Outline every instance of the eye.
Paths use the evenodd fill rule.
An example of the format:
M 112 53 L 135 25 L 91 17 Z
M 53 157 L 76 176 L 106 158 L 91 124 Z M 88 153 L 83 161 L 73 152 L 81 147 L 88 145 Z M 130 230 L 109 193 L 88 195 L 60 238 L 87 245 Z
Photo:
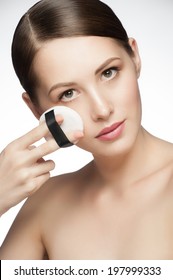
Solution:
M 115 67 L 111 67 L 113 68 L 105 69 L 107 70 L 103 71 L 101 77 L 103 81 L 104 79 L 104 81 L 113 79 L 116 75 L 118 71 L 119 70 Z
M 68 89 L 70 90 L 65 91 L 60 95 L 59 100 L 65 102 L 71 101 L 71 100 L 75 99 L 78 95 L 79 94 L 76 90 L 72 89 Z

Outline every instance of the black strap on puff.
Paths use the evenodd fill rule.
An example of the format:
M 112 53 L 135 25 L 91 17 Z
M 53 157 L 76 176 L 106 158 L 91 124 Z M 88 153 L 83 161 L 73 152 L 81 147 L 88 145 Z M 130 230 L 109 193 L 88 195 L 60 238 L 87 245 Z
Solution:
M 45 114 L 45 118 L 47 126 L 49 130 L 59 147 L 68 147 L 72 145 L 73 145 L 66 136 L 65 134 L 58 123 L 57 122 L 55 118 L 54 110 L 51 110 Z

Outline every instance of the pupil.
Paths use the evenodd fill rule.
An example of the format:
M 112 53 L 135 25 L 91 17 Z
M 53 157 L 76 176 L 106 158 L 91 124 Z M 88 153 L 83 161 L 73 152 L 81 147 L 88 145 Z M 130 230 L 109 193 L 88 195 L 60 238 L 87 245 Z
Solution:
M 111 70 L 107 70 L 105 73 L 106 78 L 107 77 L 110 77 L 111 75 Z
M 66 92 L 65 95 L 65 96 L 69 98 L 72 97 L 73 93 L 72 90 L 70 90 Z

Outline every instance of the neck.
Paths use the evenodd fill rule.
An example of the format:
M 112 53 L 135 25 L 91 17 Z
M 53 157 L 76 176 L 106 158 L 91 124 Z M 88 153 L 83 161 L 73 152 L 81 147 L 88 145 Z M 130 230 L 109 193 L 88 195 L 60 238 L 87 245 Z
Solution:
M 94 156 L 94 164 L 96 172 L 101 182 L 105 185 L 115 185 L 121 187 L 128 186 L 139 180 L 146 174 L 148 166 L 148 154 L 147 150 L 148 144 L 148 139 L 151 137 L 142 127 L 132 148 L 128 151 L 126 153 L 106 158 L 101 156 Z

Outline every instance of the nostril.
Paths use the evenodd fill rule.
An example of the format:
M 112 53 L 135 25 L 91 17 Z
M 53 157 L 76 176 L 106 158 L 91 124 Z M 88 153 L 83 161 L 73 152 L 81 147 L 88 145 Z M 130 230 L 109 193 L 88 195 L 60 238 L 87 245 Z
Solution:
M 98 105 L 98 104 L 92 107 L 94 108 L 90 110 L 92 110 L 91 113 L 94 120 L 103 119 L 103 120 L 107 120 L 110 116 L 112 114 L 113 110 L 112 106 L 108 105 L 109 104 L 105 105 Z

